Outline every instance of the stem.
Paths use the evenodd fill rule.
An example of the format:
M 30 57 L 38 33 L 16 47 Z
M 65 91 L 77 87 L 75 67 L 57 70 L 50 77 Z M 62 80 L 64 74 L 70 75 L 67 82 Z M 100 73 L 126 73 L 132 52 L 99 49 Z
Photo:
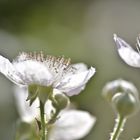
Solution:
M 44 105 L 40 100 L 40 110 L 41 124 L 41 132 L 42 132 L 41 136 L 41 140 L 46 140 L 46 136 L 45 127 L 45 123 L 44 110 Z
M 124 125 L 126 121 L 126 118 L 122 116 L 119 115 L 117 119 L 116 118 L 116 122 L 113 132 L 112 131 L 111 136 L 110 140 L 118 140 L 118 139 L 120 135 L 123 130 Z

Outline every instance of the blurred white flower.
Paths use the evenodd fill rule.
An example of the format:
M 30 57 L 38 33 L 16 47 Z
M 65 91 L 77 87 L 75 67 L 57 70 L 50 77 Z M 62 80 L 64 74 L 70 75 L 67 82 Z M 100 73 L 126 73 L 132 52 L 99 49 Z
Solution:
M 53 126 L 49 134 L 49 140 L 75 140 L 80 139 L 87 135 L 89 133 L 93 126 L 96 120 L 95 117 L 91 116 L 88 112 L 84 111 L 76 110 L 65 110 L 64 112 L 63 110 L 60 117 Z
M 136 138 L 133 138 L 133 140 L 140 140 L 140 137 Z
M 64 110 L 59 114 L 60 118 L 52 125 L 50 130 L 49 131 L 49 140 L 76 140 L 81 138 L 87 135 L 92 128 L 95 123 L 96 119 L 96 118 L 91 115 L 87 112 L 73 109 L 68 109 Z M 35 101 L 31 107 L 29 107 L 29 103 L 24 100 L 26 99 L 28 94 L 26 89 L 16 87 L 15 90 L 15 97 L 17 105 L 17 108 L 19 112 L 20 116 L 23 122 L 24 121 L 30 123 L 36 119 L 39 115 L 39 104 L 38 97 Z M 51 118 L 50 117 L 51 110 L 53 110 L 53 108 L 50 101 L 49 103 L 48 100 L 45 105 L 45 115 L 47 115 L 47 118 Z
M 139 69 L 140 65 L 140 39 L 138 36 L 137 39 L 137 47 L 136 45 L 137 51 L 136 51 L 127 43 L 122 39 L 115 34 L 114 35 L 114 40 L 116 44 L 118 51 L 118 52 L 120 56 L 124 61 L 124 62 L 133 67 L 138 67 Z
M 95 68 L 91 67 L 89 70 L 86 65 L 82 63 L 76 64 L 70 64 L 70 59 L 66 59 L 63 57 L 46 56 L 45 58 L 42 53 L 34 54 L 30 53 L 30 54 L 25 53 L 21 53 L 12 63 L 6 58 L 0 55 L 0 72 L 4 74 L 5 76 L 18 85 L 22 86 L 26 86 L 34 84 L 46 86 L 52 86 L 53 89 L 57 89 L 64 93 L 65 93 L 69 96 L 72 96 L 77 94 L 81 92 L 80 91 L 84 89 L 85 85 L 88 81 L 95 73 Z

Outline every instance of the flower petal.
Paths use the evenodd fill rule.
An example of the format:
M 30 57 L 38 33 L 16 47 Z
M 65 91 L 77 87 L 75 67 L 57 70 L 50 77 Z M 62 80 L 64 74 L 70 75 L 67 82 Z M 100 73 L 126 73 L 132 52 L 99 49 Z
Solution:
M 15 92 L 14 93 L 15 98 L 18 112 L 19 112 L 20 117 L 22 121 L 29 122 L 33 121 L 35 118 L 39 117 L 39 102 L 38 98 L 37 98 L 30 107 L 29 103 L 30 105 L 29 101 L 26 101 L 28 95 L 28 91 L 27 88 L 20 88 L 16 86 L 14 89 Z
M 83 138 L 86 134 L 87 135 L 92 128 L 96 120 L 95 117 L 91 116 L 88 112 L 75 110 L 66 110 L 68 111 L 63 111 L 63 112 L 60 117 L 60 118 L 54 125 L 50 132 L 49 139 L 50 140 L 74 140 Z
M 21 79 L 18 72 L 16 70 L 13 66 L 11 62 L 7 59 L 4 57 L 0 55 L 0 72 L 3 74 L 9 79 L 13 82 L 19 85 L 24 85 L 24 83 Z
M 86 64 L 82 63 L 76 63 L 78 64 L 74 64 L 71 66 L 77 69 L 76 72 L 76 73 L 86 71 L 88 69 Z
M 33 60 L 27 60 L 22 62 L 14 62 L 13 64 L 17 71 L 20 73 L 21 77 L 26 84 L 28 85 L 34 83 L 32 84 L 37 84 L 47 86 L 51 84 L 52 75 L 51 74 L 45 65 L 41 62 Z
M 82 90 L 84 89 L 85 85 L 88 81 L 95 73 L 95 68 L 91 67 L 90 69 L 83 72 L 82 72 L 75 74 L 67 76 L 61 81 L 60 82 L 59 86 L 57 87 L 55 87 L 63 92 L 65 92 L 68 96 L 72 96 L 77 94 Z
M 128 44 L 122 39 L 118 37 L 116 36 L 118 35 L 114 35 L 114 39 L 117 47 L 118 48 L 118 52 L 120 56 L 124 61 L 124 62 L 133 67 L 140 67 L 140 54 L 137 52 Z
M 47 100 L 46 104 L 45 102 L 45 116 L 47 121 L 51 119 L 52 111 L 54 112 L 55 110 L 53 106 L 52 107 L 52 102 L 50 100 Z
M 83 86 L 84 85 L 80 86 L 76 88 L 70 90 L 66 92 L 67 91 L 65 91 L 68 96 L 71 96 L 79 94 L 83 89 L 84 91 L 85 85 Z

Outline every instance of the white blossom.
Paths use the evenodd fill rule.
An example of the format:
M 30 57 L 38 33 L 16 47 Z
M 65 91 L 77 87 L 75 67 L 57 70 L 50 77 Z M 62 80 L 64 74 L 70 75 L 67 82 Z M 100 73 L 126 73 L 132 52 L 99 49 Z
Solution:
M 137 39 L 137 47 L 136 45 L 137 51 L 135 50 L 127 43 L 121 38 L 119 37 L 115 34 L 114 35 L 114 40 L 116 44 L 118 51 L 118 52 L 120 56 L 123 60 L 124 62 L 133 67 L 137 67 L 140 68 L 140 39 L 138 36 Z
M 0 55 L 0 72 L 2 73 L 13 82 L 21 86 L 26 86 L 34 84 L 46 86 L 50 86 L 54 89 L 57 89 L 65 93 L 69 96 L 71 96 L 75 95 L 79 93 L 84 89 L 86 84 L 91 77 L 95 74 L 95 68 L 92 67 L 88 69 L 86 65 L 82 63 L 76 64 L 70 64 L 70 59 L 65 59 L 64 57 L 60 57 L 48 56 L 44 57 L 43 53 L 34 54 L 30 53 L 29 54 L 25 53 L 21 53 L 16 59 L 11 62 L 6 58 Z
M 59 117 L 59 119 L 54 123 L 49 131 L 49 140 L 75 140 L 80 139 L 88 134 L 92 128 L 95 123 L 96 119 L 96 118 L 89 114 L 88 112 L 74 109 L 67 109 L 60 112 Z M 24 100 L 26 99 L 28 94 L 26 89 L 16 87 L 15 90 L 15 97 L 17 105 L 17 108 L 19 112 L 21 119 L 26 122 L 31 123 L 37 118 L 39 117 L 39 104 L 38 97 L 35 101 L 32 106 L 29 107 L 29 103 L 26 101 Z M 45 105 L 45 114 L 49 120 L 51 111 L 52 110 L 54 109 L 51 104 L 52 103 L 47 101 Z

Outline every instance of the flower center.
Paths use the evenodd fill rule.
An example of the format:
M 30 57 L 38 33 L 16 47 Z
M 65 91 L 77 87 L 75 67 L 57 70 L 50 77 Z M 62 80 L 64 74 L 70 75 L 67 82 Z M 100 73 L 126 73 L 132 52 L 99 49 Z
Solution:
M 70 75 L 75 73 L 76 69 L 76 68 L 72 66 L 70 62 L 72 61 L 70 60 L 72 59 L 68 58 L 67 59 L 62 56 L 57 57 L 49 55 L 44 56 L 43 52 L 37 53 L 36 52 L 32 53 L 27 53 L 23 52 L 17 57 L 16 62 L 22 62 L 30 60 L 36 61 L 40 63 L 46 67 L 53 76 L 52 83 L 57 84 L 60 80 L 61 79 L 66 75 Z
M 71 62 L 70 58 L 66 59 L 62 56 L 63 57 L 59 57 L 49 56 L 49 54 L 46 58 L 46 61 L 45 59 L 44 63 L 51 72 L 53 74 L 54 78 L 54 79 L 53 83 L 56 84 L 58 84 L 56 83 L 60 81 L 60 79 L 61 79 L 66 75 L 70 74 L 74 74 L 76 70 L 76 68 L 75 68 L 71 65 L 70 64 L 70 60 Z

